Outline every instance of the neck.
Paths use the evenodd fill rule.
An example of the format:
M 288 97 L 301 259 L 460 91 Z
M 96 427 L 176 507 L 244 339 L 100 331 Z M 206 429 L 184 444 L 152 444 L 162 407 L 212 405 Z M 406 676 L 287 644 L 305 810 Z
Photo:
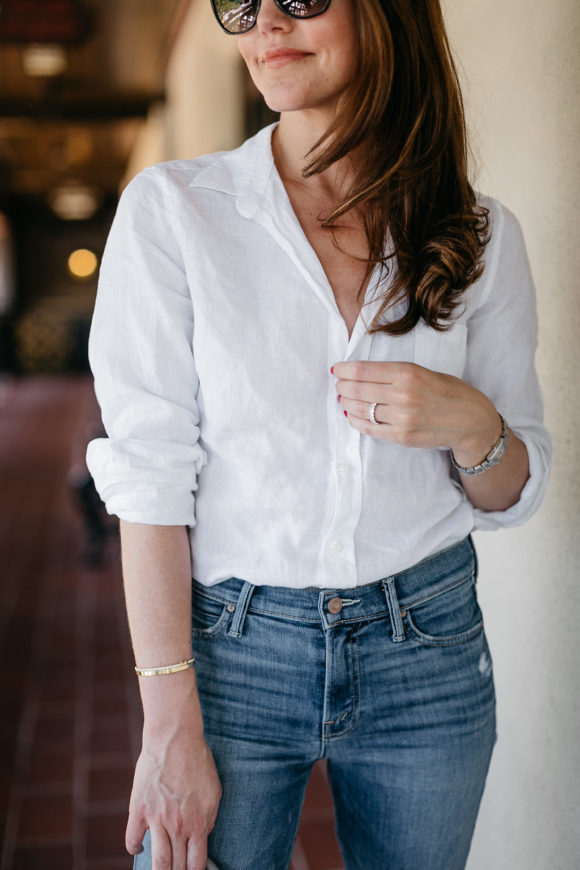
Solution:
M 303 178 L 303 171 L 316 152 L 307 157 L 307 154 L 328 128 L 331 119 L 318 113 L 297 111 L 281 113 L 280 122 L 273 135 L 272 146 L 275 164 L 284 183 L 298 184 L 334 203 L 338 202 L 349 185 L 353 175 L 352 163 L 348 155 L 334 163 L 327 169 L 308 178 Z

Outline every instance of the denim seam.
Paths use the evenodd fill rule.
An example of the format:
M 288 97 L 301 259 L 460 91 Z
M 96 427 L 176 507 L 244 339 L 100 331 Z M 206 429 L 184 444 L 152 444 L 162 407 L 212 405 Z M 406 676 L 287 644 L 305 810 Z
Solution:
M 248 613 L 254 613 L 267 615 L 281 618 L 291 620 L 314 624 L 319 624 L 321 619 L 317 618 L 313 619 L 306 617 L 295 616 L 277 611 L 271 611 L 253 606 L 248 608 Z
M 439 637 L 426 634 L 420 631 L 414 624 L 410 615 L 408 613 L 406 619 L 411 635 L 415 637 L 418 641 L 430 646 L 453 646 L 461 644 L 480 633 L 484 626 L 483 618 L 479 622 L 470 629 L 457 635 L 443 636 Z
M 221 636 L 226 630 L 228 626 L 230 614 L 225 607 L 220 615 L 213 625 L 206 629 L 201 629 L 192 625 L 191 629 L 192 637 L 196 637 L 197 639 L 210 638 L 216 638 Z
M 332 626 L 339 625 L 343 625 L 355 623 L 360 623 L 373 622 L 390 615 L 388 609 L 371 613 L 367 613 L 357 617 L 351 617 L 342 619 L 332 623 Z
M 473 570 L 471 570 L 459 579 L 452 582 L 443 587 L 440 587 L 417 599 L 413 599 L 409 601 L 403 599 L 400 603 L 402 610 L 410 609 L 435 598 L 459 586 L 474 576 L 473 574 Z
M 350 735 L 357 727 L 360 717 L 360 665 L 358 651 L 358 626 L 356 630 L 353 634 L 355 641 L 353 645 L 356 661 L 351 663 L 351 678 L 353 681 L 354 697 L 353 702 L 353 719 L 352 724 L 347 731 L 343 731 L 340 735 L 325 737 L 323 733 L 322 744 L 338 741 Z M 356 711 L 354 702 L 356 699 Z
M 246 612 L 253 613 L 263 614 L 285 618 L 303 622 L 315 624 L 319 623 L 319 617 L 313 619 L 306 617 L 294 616 L 277 611 L 273 611 L 258 607 L 254 605 L 249 605 Z M 239 599 L 232 599 L 219 596 L 208 595 L 204 593 L 199 593 L 204 597 L 218 604 L 225 605 L 233 605 L 237 607 Z

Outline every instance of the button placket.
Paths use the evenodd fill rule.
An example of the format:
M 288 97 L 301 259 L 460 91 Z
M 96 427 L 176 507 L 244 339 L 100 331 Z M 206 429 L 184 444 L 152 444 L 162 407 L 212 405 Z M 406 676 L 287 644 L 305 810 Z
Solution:
M 331 404 L 329 408 L 331 432 L 334 436 L 333 473 L 330 480 L 335 492 L 329 491 L 329 498 L 334 499 L 330 521 L 323 544 L 323 568 L 327 585 L 331 585 L 337 588 L 349 588 L 357 584 L 354 537 L 362 509 L 362 463 L 360 451 L 360 432 L 349 425 L 336 398 L 335 382 L 331 380 Z M 368 334 L 360 335 L 360 324 L 345 347 L 343 329 L 339 329 L 332 321 L 329 325 L 329 354 L 336 353 L 329 366 L 341 359 L 368 359 L 371 345 L 371 338 Z
M 350 427 L 343 418 L 339 420 L 335 411 L 334 423 L 335 427 L 335 473 L 332 478 L 334 483 L 334 509 L 331 522 L 328 528 L 325 545 L 327 556 L 324 560 L 328 585 L 346 588 L 355 586 L 357 581 L 354 547 L 354 533 L 360 516 L 361 500 L 358 492 L 360 476 L 359 433 Z

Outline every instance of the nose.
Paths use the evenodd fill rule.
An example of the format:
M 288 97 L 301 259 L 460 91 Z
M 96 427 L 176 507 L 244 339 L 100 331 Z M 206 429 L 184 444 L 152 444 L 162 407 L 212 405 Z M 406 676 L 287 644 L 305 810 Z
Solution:
M 262 0 L 257 19 L 257 26 L 262 33 L 266 34 L 275 31 L 288 32 L 292 27 L 293 21 L 291 17 L 282 12 L 275 2 L 275 0 Z

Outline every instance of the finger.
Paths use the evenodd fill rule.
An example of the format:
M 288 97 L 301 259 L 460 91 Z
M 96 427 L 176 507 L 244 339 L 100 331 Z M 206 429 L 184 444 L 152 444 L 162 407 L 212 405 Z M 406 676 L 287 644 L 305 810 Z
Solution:
M 354 381 L 340 380 L 334 385 L 338 395 L 351 399 L 356 399 L 365 402 L 369 404 L 374 401 L 387 403 L 390 399 L 391 395 L 397 388 L 390 384 L 361 381 Z
M 413 406 L 408 402 L 399 404 L 395 396 L 393 402 L 377 402 L 374 411 L 374 418 L 377 423 L 385 424 L 399 428 L 401 432 L 412 433 L 425 427 L 425 416 L 421 409 Z M 374 402 L 363 402 L 341 397 L 340 404 L 348 417 L 355 417 L 374 425 L 370 415 L 371 408 Z
M 355 400 L 342 396 L 340 402 L 343 409 L 350 417 L 354 416 L 366 421 L 371 422 L 370 415 L 370 410 L 373 403 Z M 374 413 L 375 420 L 380 423 L 384 423 L 391 422 L 388 415 L 389 405 L 382 403 L 377 403 Z
M 195 840 L 191 838 L 187 841 L 186 870 L 205 870 L 207 862 L 207 838 L 203 838 L 203 841 Z
M 130 811 L 125 836 L 125 846 L 128 853 L 132 855 L 140 854 L 143 850 L 142 842 L 147 828 L 145 819 L 142 817 Z
M 446 439 L 438 436 L 435 432 L 406 423 L 396 419 L 386 422 L 372 423 L 369 417 L 363 418 L 348 413 L 347 418 L 350 425 L 365 435 L 383 440 L 406 447 L 436 448 L 444 444 Z M 376 420 L 378 418 L 375 412 Z
M 183 838 L 179 839 L 175 837 L 171 839 L 172 863 L 172 870 L 186 870 L 187 850 L 187 841 Z
M 399 439 L 395 428 L 389 424 L 383 423 L 375 424 L 370 421 L 369 417 L 363 418 L 353 414 L 347 414 L 348 424 L 353 428 L 366 435 L 395 443 L 399 443 Z
M 414 363 L 354 360 L 335 363 L 332 368 L 333 376 L 346 381 L 361 381 L 373 383 L 390 383 L 396 381 L 407 368 L 414 365 Z
M 157 826 L 150 826 L 150 832 L 151 840 L 152 870 L 172 870 L 172 855 L 171 842 L 168 833 L 164 828 Z

